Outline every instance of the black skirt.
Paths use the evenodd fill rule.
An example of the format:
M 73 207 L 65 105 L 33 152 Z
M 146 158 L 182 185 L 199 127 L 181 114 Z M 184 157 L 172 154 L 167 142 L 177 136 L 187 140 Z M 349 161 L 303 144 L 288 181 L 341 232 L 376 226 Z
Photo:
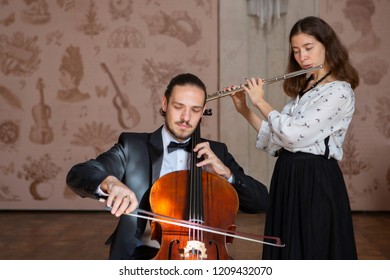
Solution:
M 270 193 L 272 204 L 266 216 L 265 229 L 265 235 L 279 237 L 286 247 L 280 248 L 264 244 L 263 251 L 263 259 L 313 259 L 317 260 L 344 259 L 357 259 L 357 256 L 351 211 L 346 187 L 342 173 L 336 160 L 301 152 L 295 153 L 284 150 L 280 154 L 276 163 L 270 186 Z

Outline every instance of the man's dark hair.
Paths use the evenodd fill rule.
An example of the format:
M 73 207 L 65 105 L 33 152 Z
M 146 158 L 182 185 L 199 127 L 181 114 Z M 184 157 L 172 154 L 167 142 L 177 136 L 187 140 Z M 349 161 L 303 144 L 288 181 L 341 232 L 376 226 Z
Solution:
M 168 103 L 172 94 L 173 88 L 176 86 L 182 86 L 189 85 L 197 87 L 203 90 L 205 98 L 204 104 L 206 103 L 207 93 L 205 84 L 196 76 L 194 74 L 188 73 L 184 73 L 178 75 L 171 79 L 171 80 L 166 89 L 164 94 L 166 98 Z M 160 114 L 165 117 L 165 112 L 160 107 Z

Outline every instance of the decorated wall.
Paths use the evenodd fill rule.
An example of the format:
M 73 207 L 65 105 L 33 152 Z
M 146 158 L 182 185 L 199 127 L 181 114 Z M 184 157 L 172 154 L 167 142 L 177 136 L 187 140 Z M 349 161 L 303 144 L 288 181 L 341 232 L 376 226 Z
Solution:
M 108 0 L 52 0 L 2 0 L 0 4 L 0 209 L 103 209 L 101 205 L 92 200 L 78 198 L 66 185 L 65 180 L 68 170 L 76 163 L 93 158 L 113 145 L 122 131 L 153 131 L 163 124 L 163 120 L 159 113 L 161 98 L 170 79 L 177 74 L 184 72 L 194 73 L 204 81 L 210 92 L 217 90 L 218 72 L 218 1 L 208 0 L 163 0 L 126 0 L 122 1 Z M 204 137 L 218 138 L 217 107 L 215 102 L 208 105 L 213 111 L 213 116 L 204 118 L 202 132 Z
M 350 56 L 360 75 L 360 84 L 356 91 L 356 111 L 344 144 L 344 157 L 340 164 L 346 181 L 352 209 L 357 210 L 390 210 L 390 78 L 390 57 L 389 53 L 390 39 L 388 12 L 390 8 L 390 0 L 327 0 L 320 2 L 320 16 L 326 20 L 337 32 L 349 50 Z

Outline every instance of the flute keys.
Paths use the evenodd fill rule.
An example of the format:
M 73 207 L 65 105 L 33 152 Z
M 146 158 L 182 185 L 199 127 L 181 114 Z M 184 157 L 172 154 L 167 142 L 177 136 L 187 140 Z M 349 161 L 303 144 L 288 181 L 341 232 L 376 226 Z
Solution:
M 240 89 L 242 87 L 235 85 L 227 87 L 226 87 L 222 90 L 225 91 L 232 91 Z

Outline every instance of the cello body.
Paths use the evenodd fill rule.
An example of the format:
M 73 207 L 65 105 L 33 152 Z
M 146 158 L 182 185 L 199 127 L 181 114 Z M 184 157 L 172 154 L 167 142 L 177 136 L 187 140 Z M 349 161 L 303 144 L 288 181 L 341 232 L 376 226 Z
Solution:
M 216 233 L 204 232 L 183 227 L 164 223 L 152 222 L 151 226 L 152 230 L 152 238 L 158 241 L 161 246 L 159 251 L 154 259 L 167 260 L 186 260 L 209 259 L 215 260 L 222 259 L 231 259 L 227 249 L 227 244 L 232 242 L 231 238 Z M 233 186 L 224 179 L 217 175 L 202 171 L 203 203 L 204 218 L 202 224 L 224 229 L 235 230 L 234 220 L 238 209 L 238 196 Z M 190 176 L 190 172 L 185 170 L 166 174 L 156 181 L 151 190 L 150 197 L 151 208 L 154 213 L 160 214 L 183 220 L 190 220 L 191 205 L 191 191 L 189 187 L 184 187 Z

